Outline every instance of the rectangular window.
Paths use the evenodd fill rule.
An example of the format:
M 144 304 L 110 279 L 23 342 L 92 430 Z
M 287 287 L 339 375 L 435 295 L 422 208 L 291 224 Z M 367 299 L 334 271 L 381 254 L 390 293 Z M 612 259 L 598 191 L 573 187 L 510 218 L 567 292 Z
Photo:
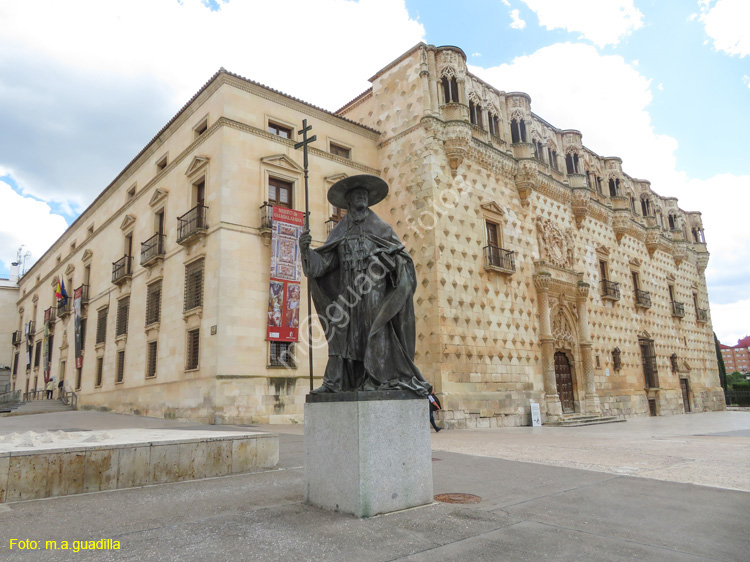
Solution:
M 194 138 L 196 139 L 204 133 L 205 133 L 208 127 L 208 120 L 207 118 L 200 122 L 194 129 Z
M 107 320 L 108 310 L 107 308 L 98 309 L 97 327 L 96 344 L 105 343 L 106 339 Z
M 150 284 L 147 288 L 146 319 L 145 325 L 148 326 L 152 324 L 160 322 L 161 297 L 162 287 L 162 281 L 160 280 Z
M 653 340 L 645 340 L 639 340 L 642 357 L 642 361 L 646 386 L 650 388 L 659 388 L 659 383 L 657 367 L 657 361 L 654 344 Z
M 201 259 L 191 263 L 186 266 L 185 281 L 184 311 L 188 311 L 202 306 L 204 265 L 204 260 Z
M 187 336 L 186 370 L 193 370 L 198 368 L 199 364 L 200 333 L 199 328 L 194 330 L 188 331 Z
M 80 321 L 80 329 L 81 345 L 81 349 L 84 350 L 85 349 L 85 345 L 87 328 L 87 318 L 82 318 Z
M 40 366 L 40 362 L 42 349 L 42 341 L 40 340 L 36 342 L 36 346 L 34 363 L 34 367 L 37 368 Z
M 130 297 L 128 296 L 118 300 L 117 312 L 116 331 L 116 337 L 127 334 L 128 330 L 129 306 Z
M 639 280 L 639 276 L 638 272 L 634 271 L 632 271 L 633 287 L 635 291 L 639 290 L 640 288 Z
M 99 388 L 102 384 L 103 374 L 103 362 L 104 360 L 102 356 L 97 358 L 96 377 L 95 386 Z
M 498 225 L 490 222 L 486 222 L 486 226 L 487 238 L 488 245 L 498 248 L 500 247 L 500 241 Z
M 269 178 L 268 183 L 268 202 L 272 205 L 280 206 L 288 208 L 292 208 L 293 199 L 292 201 L 293 183 L 273 178 Z
M 599 262 L 601 278 L 603 280 L 608 280 L 608 271 L 607 262 L 603 260 L 600 260 Z
M 284 138 L 291 139 L 292 137 L 293 129 L 289 127 L 276 123 L 272 121 L 268 121 L 268 132 Z
M 13 371 L 13 375 L 17 375 L 19 359 L 19 352 L 16 352 L 15 355 L 14 360 Z
M 156 377 L 157 359 L 157 355 L 158 345 L 157 341 L 153 341 L 148 343 L 147 355 L 147 368 L 146 377 Z
M 351 149 L 342 146 L 331 142 L 330 145 L 330 153 L 350 160 L 351 154 Z
M 204 206 L 205 202 L 205 193 L 206 185 L 205 176 L 192 184 L 192 200 L 193 206 Z M 204 225 L 200 225 L 201 227 Z
M 125 350 L 121 350 L 117 352 L 117 360 L 116 379 L 116 383 L 122 383 L 124 379 L 125 357 Z
M 296 367 L 294 355 L 294 347 L 292 343 L 286 342 L 269 342 L 269 366 L 274 367 L 283 367 L 292 368 Z
M 164 170 L 167 166 L 168 161 L 167 156 L 168 155 L 164 155 L 157 163 L 156 165 L 157 169 L 159 172 Z

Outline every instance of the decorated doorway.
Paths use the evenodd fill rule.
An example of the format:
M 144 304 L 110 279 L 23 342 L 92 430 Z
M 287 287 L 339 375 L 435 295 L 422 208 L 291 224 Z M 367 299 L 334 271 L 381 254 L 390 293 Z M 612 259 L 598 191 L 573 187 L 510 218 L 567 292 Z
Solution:
M 574 407 L 573 380 L 571 366 L 568 358 L 565 353 L 558 351 L 554 355 L 555 363 L 555 371 L 557 390 L 562 406 L 563 413 L 574 413 Z

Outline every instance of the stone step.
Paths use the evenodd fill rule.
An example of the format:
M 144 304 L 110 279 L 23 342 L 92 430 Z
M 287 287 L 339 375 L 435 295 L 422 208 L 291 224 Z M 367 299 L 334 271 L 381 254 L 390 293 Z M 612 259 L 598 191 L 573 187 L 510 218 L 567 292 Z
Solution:
M 579 417 L 565 418 L 563 420 L 548 422 L 543 425 L 546 425 L 560 427 L 577 427 L 591 425 L 596 425 L 610 423 L 618 423 L 625 422 L 625 419 L 615 416 L 583 416 Z
M 41 413 L 50 413 L 66 411 L 72 411 L 72 407 L 64 404 L 58 400 L 37 400 L 23 403 L 6 415 L 29 415 Z

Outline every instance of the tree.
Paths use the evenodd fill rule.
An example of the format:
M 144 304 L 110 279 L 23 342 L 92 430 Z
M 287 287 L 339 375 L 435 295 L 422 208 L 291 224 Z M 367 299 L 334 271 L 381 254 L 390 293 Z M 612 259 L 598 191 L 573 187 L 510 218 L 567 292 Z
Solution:
M 719 371 L 720 383 L 724 391 L 726 397 L 727 385 L 727 380 L 726 369 L 721 352 L 719 341 L 714 331 L 715 348 L 717 359 Z

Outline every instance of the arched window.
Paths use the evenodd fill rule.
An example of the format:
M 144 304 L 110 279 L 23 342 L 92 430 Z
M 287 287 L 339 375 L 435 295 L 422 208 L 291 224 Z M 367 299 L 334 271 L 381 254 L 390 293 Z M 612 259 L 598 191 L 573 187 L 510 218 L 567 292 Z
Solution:
M 676 218 L 674 214 L 670 213 L 668 216 L 668 222 L 670 231 L 671 230 L 675 230 L 677 227 L 677 223 Z
M 512 143 L 514 144 L 522 142 L 527 142 L 526 127 L 524 119 L 513 118 L 511 121 L 511 133 Z
M 651 208 L 650 201 L 647 196 L 642 196 L 641 199 L 641 206 L 642 214 L 645 218 L 645 216 L 649 216 L 653 213 L 651 213 Z
M 618 196 L 619 194 L 619 179 L 611 178 L 609 180 L 609 193 L 611 197 Z
M 632 195 L 630 195 L 630 199 L 631 211 L 633 214 L 637 214 L 636 208 L 635 199 Z
M 480 128 L 484 128 L 483 126 L 482 113 L 482 109 L 480 105 L 475 103 L 470 100 L 469 102 L 470 118 L 470 122 Z
M 568 174 L 574 174 L 579 173 L 579 161 L 578 154 L 574 153 L 570 153 L 566 155 L 566 165 Z
M 457 80 L 456 80 L 455 76 L 442 76 L 442 83 L 445 103 L 458 103 L 459 101 Z
M 497 115 L 493 113 L 488 113 L 488 122 L 490 134 L 494 136 L 499 136 L 500 131 L 499 130 L 499 119 Z

